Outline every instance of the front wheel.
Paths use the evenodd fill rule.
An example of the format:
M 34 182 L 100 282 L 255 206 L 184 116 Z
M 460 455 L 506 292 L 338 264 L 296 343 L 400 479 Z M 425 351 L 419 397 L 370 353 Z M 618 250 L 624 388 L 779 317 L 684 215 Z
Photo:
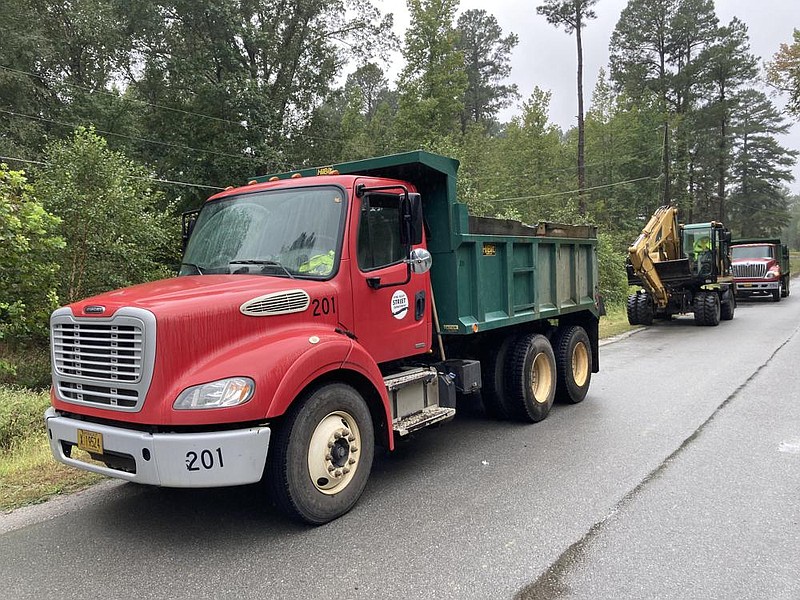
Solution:
M 334 383 L 319 387 L 297 403 L 273 437 L 268 466 L 268 479 L 278 505 L 291 517 L 310 524 L 319 525 L 343 515 L 354 506 L 364 489 L 371 469 L 374 452 L 374 428 L 368 407 L 356 390 L 346 384 Z
M 776 302 L 780 302 L 781 298 L 784 297 L 783 290 L 783 286 L 782 282 L 780 283 L 779 284 L 779 288 L 776 290 L 772 290 L 771 292 L 773 301 Z

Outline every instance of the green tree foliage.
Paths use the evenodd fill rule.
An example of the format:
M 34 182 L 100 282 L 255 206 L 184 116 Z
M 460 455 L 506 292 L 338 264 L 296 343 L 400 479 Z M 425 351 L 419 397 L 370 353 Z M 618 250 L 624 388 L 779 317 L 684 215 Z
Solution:
M 39 158 L 46 140 L 67 136 L 74 124 L 89 120 L 100 129 L 124 134 L 129 133 L 132 126 L 130 116 L 118 94 L 106 93 L 127 69 L 133 46 L 123 22 L 124 5 L 106 0 L 75 0 L 68 2 L 53 0 L 28 0 L 3 7 L 0 22 L 0 103 L 4 110 L 0 117 L 0 151 L 27 154 L 29 158 Z
M 36 198 L 23 172 L 9 170 L 5 164 L 0 164 L 0 339 L 13 342 L 29 339 L 46 339 L 49 314 L 58 304 L 56 292 L 57 254 L 64 246 L 63 240 L 56 233 L 60 220 L 48 213 Z
M 503 32 L 495 17 L 482 10 L 473 9 L 466 11 L 459 16 L 457 23 L 458 41 L 456 47 L 464 56 L 467 83 L 461 120 L 462 132 L 465 134 L 470 123 L 482 124 L 488 131 L 496 131 L 499 125 L 497 118 L 498 111 L 507 106 L 519 96 L 516 84 L 504 84 L 503 82 L 510 74 L 510 55 L 518 41 L 518 37 L 512 33 L 503 38 Z
M 792 179 L 791 168 L 795 163 L 798 152 L 787 150 L 778 143 L 775 136 L 787 133 L 789 125 L 781 114 L 763 92 L 748 88 L 737 96 L 737 103 L 732 111 L 732 128 L 736 146 L 731 166 L 733 188 L 729 203 L 728 220 L 733 231 L 744 237 L 777 234 L 789 219 L 789 199 L 783 185 Z
M 697 153 L 709 163 L 713 164 L 716 172 L 716 197 L 717 209 L 712 216 L 718 220 L 725 222 L 727 214 L 725 205 L 731 157 L 730 147 L 732 143 L 730 127 L 732 107 L 736 100 L 736 93 L 744 85 L 750 82 L 756 75 L 756 58 L 750 53 L 746 26 L 735 17 L 728 26 L 720 28 L 718 42 L 709 46 L 701 52 L 698 58 L 700 77 L 699 90 L 704 93 L 704 104 L 700 109 L 703 118 L 697 121 L 698 125 L 704 125 L 709 131 L 704 141 L 713 140 L 711 144 L 705 143 L 697 148 Z
M 655 100 L 635 102 L 623 95 L 616 95 L 605 77 L 605 72 L 601 71 L 592 99 L 592 104 L 586 118 L 586 137 L 587 153 L 591 158 L 587 166 L 587 180 L 590 188 L 589 219 L 605 230 L 624 232 L 631 240 L 642 225 L 642 218 L 651 214 L 662 203 L 659 192 L 662 144 L 662 115 Z
M 800 29 L 795 29 L 793 33 L 793 44 L 781 44 L 779 50 L 767 66 L 768 81 L 778 89 L 788 94 L 789 98 L 787 108 L 796 116 L 800 116 Z
M 327 98 L 344 64 L 351 59 L 362 59 L 384 52 L 393 42 L 390 18 L 382 17 L 369 0 L 293 0 L 277 3 L 206 0 L 174 0 L 167 2 L 143 2 L 150 8 L 143 17 L 142 56 L 142 77 L 135 77 L 131 87 L 139 97 L 150 103 L 144 127 L 168 145 L 148 149 L 154 153 L 160 172 L 220 185 L 239 182 L 254 173 L 301 166 L 307 159 L 307 147 L 326 141 L 324 133 L 315 137 L 310 129 L 315 109 Z M 316 123 L 328 128 L 329 121 L 317 115 Z
M 79 128 L 70 140 L 52 143 L 46 150 L 47 165 L 37 170 L 34 191 L 46 209 L 61 219 L 60 232 L 67 244 L 58 258 L 61 268 L 59 298 L 68 303 L 101 292 L 170 275 L 167 265 L 175 260 L 177 232 L 172 219 L 167 213 L 157 210 L 161 194 L 153 190 L 148 180 L 148 172 L 119 153 L 109 149 L 105 140 L 93 131 Z
M 464 106 L 464 96 L 468 82 L 464 67 L 464 57 L 457 47 L 458 36 L 453 21 L 459 0 L 407 0 L 411 21 L 406 37 L 403 53 L 406 63 L 399 77 L 398 84 L 399 99 L 395 133 L 395 145 L 398 150 L 434 147 L 460 131 L 460 119 Z

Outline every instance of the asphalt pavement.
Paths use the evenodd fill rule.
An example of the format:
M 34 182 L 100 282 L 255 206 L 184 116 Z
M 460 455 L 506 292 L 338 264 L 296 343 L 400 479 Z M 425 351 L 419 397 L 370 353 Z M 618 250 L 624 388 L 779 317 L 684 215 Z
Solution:
M 487 420 L 475 399 L 460 406 L 456 421 L 439 429 L 420 433 L 392 454 L 377 456 L 366 492 L 352 512 L 326 526 L 311 528 L 292 524 L 274 509 L 260 486 L 212 490 L 169 490 L 108 482 L 75 496 L 0 516 L 0 589 L 7 598 L 348 598 L 799 598 L 800 522 L 800 296 L 779 303 L 757 300 L 740 303 L 734 320 L 715 327 L 696 327 L 690 317 L 663 322 L 601 348 L 600 366 L 585 402 L 574 406 L 556 406 L 545 422 L 529 425 Z

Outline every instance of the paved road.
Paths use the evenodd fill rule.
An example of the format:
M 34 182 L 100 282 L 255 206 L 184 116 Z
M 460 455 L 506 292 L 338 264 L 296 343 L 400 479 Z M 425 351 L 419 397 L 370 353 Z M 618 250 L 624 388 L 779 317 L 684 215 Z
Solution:
M 659 324 L 601 349 L 601 373 L 595 376 L 588 399 L 578 406 L 557 406 L 546 421 L 533 426 L 487 421 L 477 406 L 467 406 L 450 426 L 421 435 L 392 455 L 378 457 L 366 493 L 351 514 L 317 529 L 292 525 L 275 512 L 258 487 L 202 491 L 162 490 L 109 482 L 78 496 L 0 517 L 0 589 L 6 598 L 437 598 L 800 598 L 800 392 L 800 297 L 777 303 L 754 301 L 739 305 L 734 321 L 704 329 L 685 318 Z

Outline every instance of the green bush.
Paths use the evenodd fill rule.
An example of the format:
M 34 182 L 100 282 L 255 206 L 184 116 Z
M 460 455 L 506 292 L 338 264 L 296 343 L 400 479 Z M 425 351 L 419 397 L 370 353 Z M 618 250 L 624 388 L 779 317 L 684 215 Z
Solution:
M 39 434 L 44 435 L 44 428 L 43 415 L 49 404 L 49 392 L 35 392 L 17 387 L 5 386 L 0 386 L 0 451 L 8 451 L 15 443 Z
M 9 171 L 6 165 L 0 163 L 0 339 L 13 340 L 46 339 L 49 314 L 57 306 L 56 287 L 56 254 L 64 245 L 63 239 L 55 233 L 60 220 L 48 213 L 34 195 L 23 171 Z M 0 365 L 0 371 L 7 370 L 8 365 Z
M 13 344 L 0 344 L 0 385 L 7 385 L 27 388 L 33 390 L 41 390 L 49 387 L 51 380 L 50 372 L 51 370 L 49 349 L 46 345 L 29 343 L 17 343 Z
M 620 236 L 601 232 L 598 236 L 598 251 L 600 290 L 605 303 L 613 305 L 624 302 L 628 294 L 628 287 L 625 266 L 626 255 L 625 250 L 627 243 Z

